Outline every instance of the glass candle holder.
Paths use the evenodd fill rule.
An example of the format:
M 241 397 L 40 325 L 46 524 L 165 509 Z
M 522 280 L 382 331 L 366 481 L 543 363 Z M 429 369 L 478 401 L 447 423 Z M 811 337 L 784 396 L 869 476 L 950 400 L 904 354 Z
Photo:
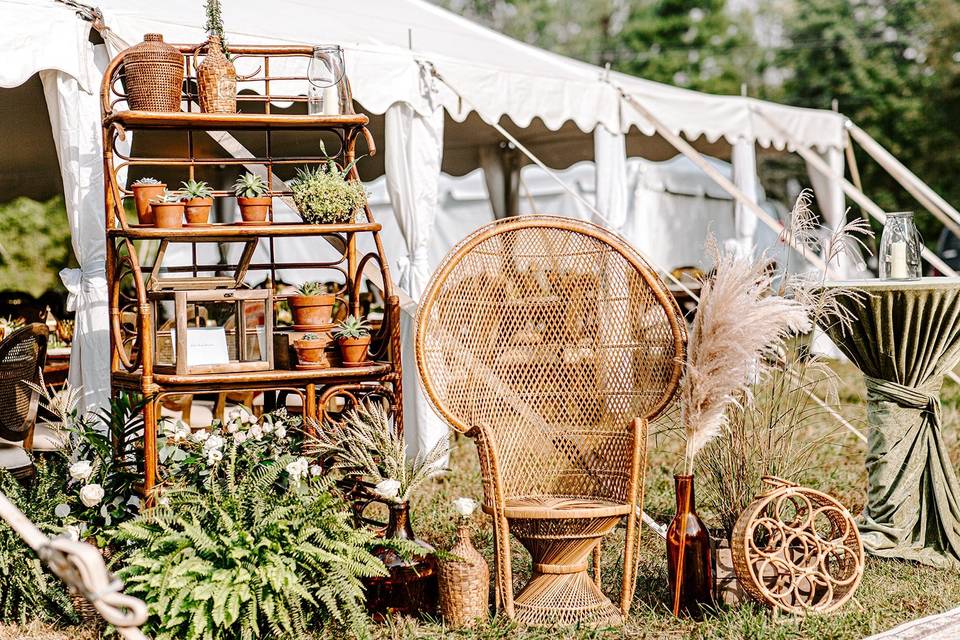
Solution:
M 879 263 L 880 275 L 881 279 L 902 280 L 919 279 L 922 275 L 921 250 L 924 243 L 914 223 L 912 212 L 888 213 L 882 235 L 879 253 Z
M 309 62 L 307 76 L 309 84 L 308 91 L 308 114 L 313 115 L 337 115 L 341 113 L 341 84 L 343 80 L 345 67 L 342 47 L 335 45 L 320 45 L 313 48 L 313 54 Z

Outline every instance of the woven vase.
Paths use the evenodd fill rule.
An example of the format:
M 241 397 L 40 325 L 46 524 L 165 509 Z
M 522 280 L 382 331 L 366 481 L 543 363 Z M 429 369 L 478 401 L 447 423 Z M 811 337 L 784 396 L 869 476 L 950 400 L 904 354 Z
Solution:
M 123 84 L 127 97 L 129 108 L 133 110 L 161 112 L 175 112 L 181 110 L 181 92 L 184 76 L 184 58 L 176 48 L 164 42 L 162 34 L 145 34 L 143 42 L 133 46 L 126 53 L 123 60 Z
M 464 627 L 486 619 L 488 614 L 489 569 L 483 557 L 472 545 L 465 517 L 458 527 L 456 543 L 449 551 L 449 555 L 457 557 L 440 561 L 439 566 L 439 583 L 441 612 L 446 623 L 454 628 Z
M 202 111 L 209 113 L 235 113 L 237 109 L 237 77 L 236 70 L 232 62 L 224 54 L 220 37 L 212 34 L 205 45 L 206 53 L 203 62 L 199 64 L 197 71 L 199 90 L 199 99 Z

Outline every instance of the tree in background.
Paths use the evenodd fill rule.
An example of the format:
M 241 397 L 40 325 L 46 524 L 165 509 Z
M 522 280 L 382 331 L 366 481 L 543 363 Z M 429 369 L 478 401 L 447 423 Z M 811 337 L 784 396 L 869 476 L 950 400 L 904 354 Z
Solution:
M 63 198 L 58 196 L 46 202 L 38 202 L 25 197 L 18 198 L 0 207 L 0 291 L 11 290 L 29 293 L 37 297 L 51 289 L 62 289 L 58 274 L 61 269 L 68 266 L 72 257 L 69 228 Z
M 739 94 L 742 84 L 754 82 L 762 56 L 753 42 L 751 20 L 747 14 L 735 16 L 728 10 L 726 0 L 655 0 L 635 3 L 622 32 L 614 66 L 619 70 L 644 78 L 687 88 L 723 94 Z

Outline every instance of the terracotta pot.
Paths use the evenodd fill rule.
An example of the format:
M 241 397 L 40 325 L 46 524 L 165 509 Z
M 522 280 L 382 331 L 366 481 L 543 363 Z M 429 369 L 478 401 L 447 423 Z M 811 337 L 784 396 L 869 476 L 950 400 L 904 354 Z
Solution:
M 196 225 L 201 224 L 207 224 L 209 219 L 210 212 L 213 204 L 213 197 L 206 198 L 191 198 L 185 202 L 185 214 L 187 223 Z
M 294 341 L 294 347 L 297 353 L 297 359 L 300 364 L 319 365 L 330 366 L 330 363 L 326 356 L 325 350 L 330 341 L 328 334 L 322 334 L 319 340 L 306 340 L 300 339 Z
M 318 326 L 332 323 L 332 312 L 336 299 L 334 294 L 321 294 L 319 295 L 297 295 L 287 298 L 293 317 L 294 324 L 301 326 Z
M 139 224 L 150 225 L 156 224 L 150 201 L 162 195 L 166 189 L 166 184 L 160 182 L 159 184 L 133 185 L 132 189 L 135 201 L 138 220 Z
M 159 228 L 181 228 L 183 224 L 184 210 L 184 203 L 159 203 L 153 202 L 152 208 L 155 218 L 155 226 Z
M 344 365 L 357 364 L 368 361 L 368 348 L 371 341 L 371 336 L 367 335 L 359 338 L 340 338 L 338 342 L 341 354 L 342 361 Z
M 267 219 L 269 209 L 272 201 L 272 197 L 268 196 L 254 198 L 238 197 L 237 199 L 240 209 L 242 220 L 249 223 L 265 223 Z

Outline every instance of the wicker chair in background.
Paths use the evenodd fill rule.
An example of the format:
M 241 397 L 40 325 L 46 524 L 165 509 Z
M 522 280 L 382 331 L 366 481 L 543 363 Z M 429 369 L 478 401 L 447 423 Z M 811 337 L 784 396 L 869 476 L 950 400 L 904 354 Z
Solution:
M 30 446 L 39 406 L 39 394 L 28 386 L 28 382 L 39 383 L 40 371 L 45 361 L 48 335 L 48 329 L 44 324 L 34 323 L 17 330 L 0 342 L 0 437 L 8 442 L 0 443 L 0 467 L 5 468 L 19 478 L 29 477 L 33 472 L 32 460 L 20 443 Z
M 418 319 L 415 354 L 424 388 L 433 405 L 454 429 L 477 439 L 484 490 L 484 511 L 493 515 L 497 560 L 497 597 L 507 615 L 527 624 L 620 624 L 629 611 L 635 580 L 639 534 L 637 516 L 643 500 L 647 424 L 672 402 L 681 373 L 686 330 L 676 304 L 653 270 L 626 242 L 594 225 L 565 218 L 529 216 L 486 225 L 460 243 L 437 270 L 423 298 Z M 625 515 L 627 524 L 619 609 L 601 592 L 599 543 Z M 533 558 L 533 576 L 514 598 L 508 533 L 513 532 Z M 588 572 L 590 552 L 594 552 L 592 579 Z

